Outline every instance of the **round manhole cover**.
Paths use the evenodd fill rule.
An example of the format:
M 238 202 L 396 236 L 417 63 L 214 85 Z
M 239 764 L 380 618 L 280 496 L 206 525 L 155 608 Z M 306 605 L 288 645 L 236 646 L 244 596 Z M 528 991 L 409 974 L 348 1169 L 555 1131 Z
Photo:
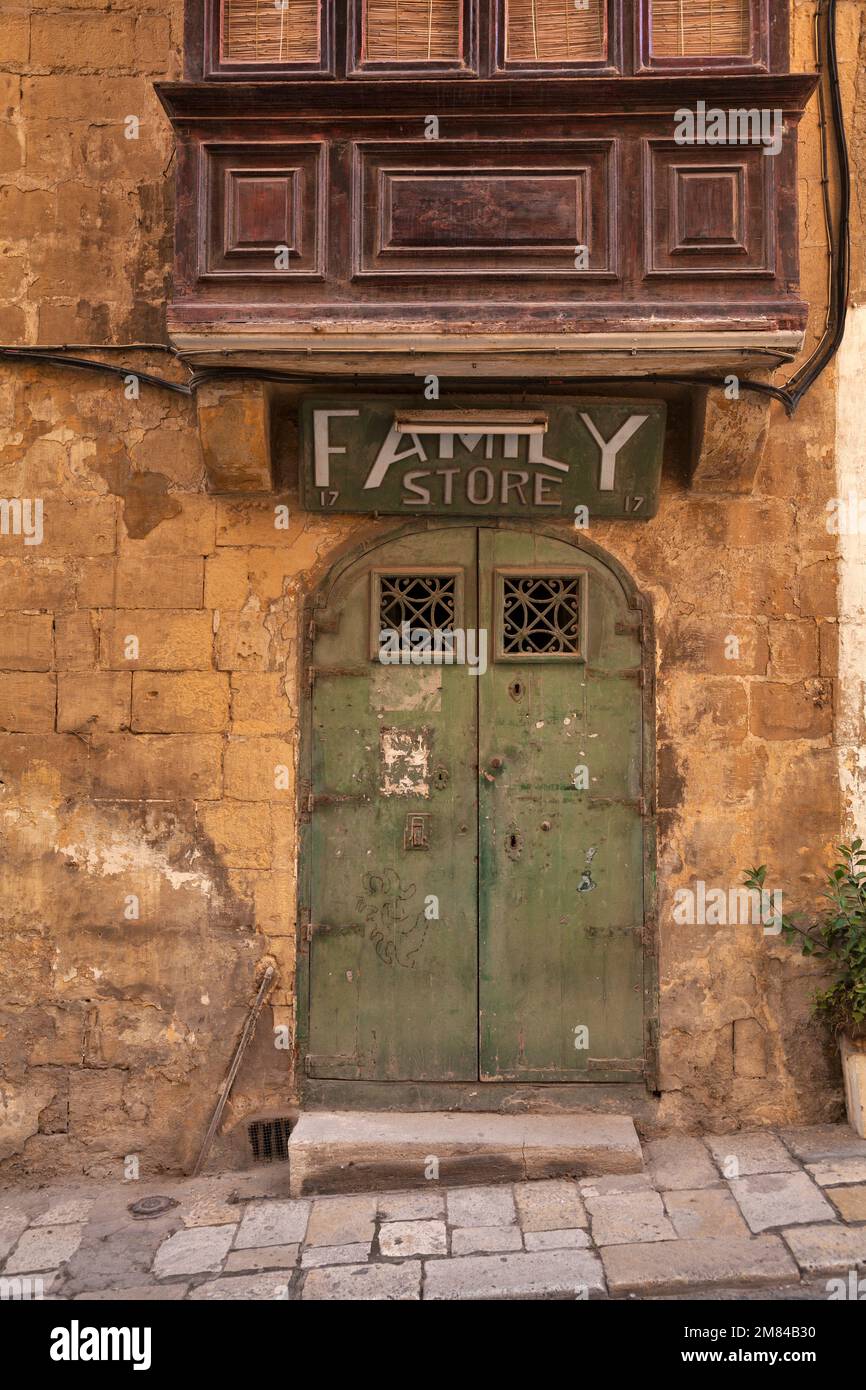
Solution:
M 129 1205 L 128 1209 L 134 1216 L 151 1217 L 159 1216 L 177 1205 L 176 1201 L 166 1196 L 155 1195 L 143 1198 Z

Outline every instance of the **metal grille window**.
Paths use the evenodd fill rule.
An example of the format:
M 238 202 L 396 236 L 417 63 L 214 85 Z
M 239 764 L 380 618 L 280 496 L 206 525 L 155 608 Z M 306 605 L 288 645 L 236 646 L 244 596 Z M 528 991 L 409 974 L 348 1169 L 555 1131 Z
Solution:
M 751 47 L 751 0 L 651 0 L 651 50 L 654 57 L 715 57 L 748 55 Z
M 458 575 L 453 571 L 418 574 L 414 573 L 378 573 L 378 600 L 376 618 L 379 630 L 402 630 L 404 623 L 413 631 L 452 631 L 458 623 Z
M 320 0 L 222 0 L 221 55 L 222 62 L 266 65 L 302 63 L 317 63 L 320 55 Z
M 552 659 L 579 660 L 583 658 L 585 618 L 585 572 L 530 572 L 498 571 L 498 656 L 502 659 Z
M 606 0 L 586 0 L 586 4 L 578 7 L 573 0 L 505 0 L 506 61 L 514 62 L 560 63 L 603 59 L 606 49 L 605 16 Z
M 408 63 L 421 62 L 457 62 L 461 59 L 462 41 L 462 0 L 365 0 L 363 15 L 363 55 L 366 62 Z

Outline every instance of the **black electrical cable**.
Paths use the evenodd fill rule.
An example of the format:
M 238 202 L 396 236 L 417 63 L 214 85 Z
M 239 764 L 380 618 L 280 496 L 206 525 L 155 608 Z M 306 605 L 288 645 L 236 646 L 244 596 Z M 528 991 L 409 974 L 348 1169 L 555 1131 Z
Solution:
M 835 254 L 831 239 L 831 260 L 835 260 L 835 274 L 831 276 L 831 291 L 827 327 L 813 353 L 788 381 L 785 388 L 791 402 L 789 410 L 792 414 L 800 401 L 835 356 L 844 335 L 850 284 L 850 224 L 851 180 L 840 88 L 836 38 L 836 0 L 819 0 L 819 70 L 826 68 L 832 108 L 839 184 L 839 215 Z M 822 172 L 824 193 L 826 199 L 828 174 L 826 154 L 823 89 L 820 90 L 823 167 Z
M 130 367 L 120 367 L 93 359 L 67 356 L 36 350 L 0 347 L 0 354 L 4 359 L 19 360 L 32 360 L 86 371 L 107 373 L 125 378 L 133 377 L 142 382 L 183 395 L 189 396 L 193 394 L 192 385 L 173 382 L 168 379 Z
M 817 20 L 818 42 L 818 71 L 829 87 L 839 187 L 839 212 L 835 238 L 831 233 L 829 250 L 831 269 L 828 314 L 824 333 L 809 358 L 782 387 L 738 377 L 737 387 L 781 402 L 790 416 L 835 356 L 844 336 L 850 280 L 850 221 L 851 181 L 843 114 L 836 43 L 836 0 L 818 0 Z M 82 370 L 136 378 L 141 382 L 189 397 L 194 396 L 199 386 L 207 382 L 237 378 L 282 383 L 322 383 L 321 375 L 284 370 L 249 367 L 210 368 L 192 373 L 188 383 L 177 383 L 156 375 L 87 358 L 69 356 L 25 346 L 0 348 L 0 357 L 9 360 L 31 360 Z M 641 373 L 640 380 L 653 384 L 673 384 L 728 388 L 731 379 L 702 375 Z M 819 89 L 821 112 L 822 169 L 823 193 L 827 199 L 826 123 L 823 90 Z M 613 376 L 567 376 L 568 384 L 621 384 L 625 377 Z M 404 373 L 377 377 L 377 385 L 417 380 L 417 374 Z

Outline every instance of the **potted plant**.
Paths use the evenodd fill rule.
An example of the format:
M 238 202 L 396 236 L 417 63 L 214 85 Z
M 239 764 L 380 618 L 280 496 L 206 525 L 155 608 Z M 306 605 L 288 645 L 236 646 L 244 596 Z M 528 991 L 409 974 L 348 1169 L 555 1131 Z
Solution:
M 813 1005 L 814 1014 L 825 1021 L 839 1038 L 849 1123 L 859 1136 L 866 1137 L 866 855 L 860 838 L 837 848 L 840 857 L 827 877 L 826 905 L 810 920 L 782 913 L 782 932 L 788 942 L 799 941 L 804 955 L 824 958 L 833 977 L 828 987 L 819 991 Z M 766 866 L 762 865 L 745 872 L 746 887 L 765 894 Z

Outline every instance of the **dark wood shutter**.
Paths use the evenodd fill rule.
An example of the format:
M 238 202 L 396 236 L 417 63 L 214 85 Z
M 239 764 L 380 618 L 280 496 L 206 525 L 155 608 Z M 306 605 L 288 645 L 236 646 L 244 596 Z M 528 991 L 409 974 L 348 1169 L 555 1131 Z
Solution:
M 278 0 L 237 0 L 222 0 L 221 57 L 223 62 L 267 65 L 317 62 L 320 54 L 320 0 Z
M 747 55 L 751 50 L 750 0 L 651 0 L 651 52 L 655 57 L 704 56 L 732 56 Z
M 365 0 L 364 25 L 364 59 L 371 62 L 408 63 L 419 62 L 458 62 L 461 56 L 462 37 L 461 30 L 462 0 Z
M 577 8 L 573 0 L 506 0 L 506 57 L 508 61 L 561 63 L 599 59 L 605 56 L 605 0 L 588 0 L 586 7 Z

